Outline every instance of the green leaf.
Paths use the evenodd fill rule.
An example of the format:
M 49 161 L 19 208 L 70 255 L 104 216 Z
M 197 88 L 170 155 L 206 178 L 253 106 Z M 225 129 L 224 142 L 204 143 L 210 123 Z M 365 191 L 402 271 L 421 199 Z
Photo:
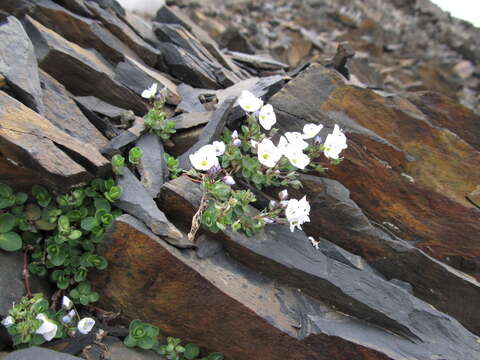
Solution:
M 192 360 L 198 357 L 200 353 L 200 350 L 198 346 L 194 344 L 190 343 L 186 345 L 185 348 L 183 356 L 188 360 Z
M 37 229 L 45 231 L 50 231 L 54 230 L 57 226 L 56 222 L 51 222 L 44 220 L 38 220 L 34 222 Z
M 16 251 L 21 249 L 23 244 L 22 239 L 17 233 L 13 232 L 9 232 L 1 234 L 0 235 L 0 248 L 6 251 Z
M 128 347 L 132 348 L 137 346 L 137 342 L 132 336 L 128 335 L 124 340 L 124 344 Z
M 214 353 L 209 354 L 207 358 L 207 360 L 224 360 L 224 356 L 223 354 L 218 352 L 214 352 Z
M 113 156 L 111 161 L 112 167 L 113 170 L 116 175 L 121 175 L 122 173 L 122 169 L 125 164 L 125 158 L 122 156 L 117 154 Z
M 116 201 L 117 200 L 121 197 L 122 193 L 122 188 L 118 186 L 112 186 L 109 191 L 104 193 L 105 198 L 109 201 L 112 202 Z
M 1 183 L 0 184 L 0 197 L 8 198 L 12 196 L 13 195 L 13 191 L 11 187 L 5 184 Z
M 77 240 L 81 238 L 82 234 L 83 233 L 79 230 L 74 230 L 68 235 L 68 239 L 73 240 Z
M 58 218 L 58 228 L 61 233 L 69 233 L 70 231 L 70 221 L 68 217 L 69 216 L 63 215 Z
M 140 163 L 140 161 L 143 156 L 143 151 L 141 148 L 137 147 L 132 147 L 129 152 L 129 162 L 136 165 Z
M 94 201 L 94 205 L 97 211 L 98 210 L 104 210 L 108 213 L 111 212 L 111 207 L 110 202 L 103 198 L 95 198 Z
M 138 347 L 142 348 L 143 349 L 151 349 L 156 343 L 157 339 L 149 337 L 142 337 L 138 342 Z
M 9 197 L 0 197 L 0 210 L 2 210 L 14 206 L 16 198 L 13 195 Z
M 16 217 L 9 213 L 5 213 L 0 215 L 0 233 L 5 233 L 9 232 L 16 226 L 17 222 L 17 221 Z
M 25 203 L 28 199 L 28 195 L 26 193 L 22 192 L 19 192 L 15 194 L 15 204 L 17 205 L 21 205 L 25 204 Z
M 94 217 L 88 217 L 81 220 L 81 228 L 86 231 L 90 231 L 94 228 L 99 225 L 99 224 L 96 218 Z

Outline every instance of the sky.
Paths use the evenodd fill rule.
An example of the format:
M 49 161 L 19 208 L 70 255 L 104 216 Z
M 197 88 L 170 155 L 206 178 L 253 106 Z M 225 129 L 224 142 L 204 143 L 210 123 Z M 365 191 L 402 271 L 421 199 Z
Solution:
M 480 27 L 480 0 L 431 0 L 444 10 L 450 12 L 454 16 L 469 21 L 478 27 Z M 149 12 L 153 12 L 163 4 L 163 0 L 118 0 L 126 9 L 134 9 Z
M 450 12 L 452 16 L 463 19 L 469 21 L 475 25 L 475 26 L 480 27 L 480 0 L 430 0 L 436 4 L 444 10 Z

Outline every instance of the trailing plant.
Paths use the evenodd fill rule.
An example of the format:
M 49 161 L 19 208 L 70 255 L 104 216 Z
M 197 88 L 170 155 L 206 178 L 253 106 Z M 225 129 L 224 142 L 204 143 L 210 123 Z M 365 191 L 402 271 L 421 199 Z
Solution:
M 153 106 L 144 118 L 146 130 L 151 133 L 154 133 L 159 136 L 162 140 L 168 140 L 172 134 L 176 132 L 176 120 L 166 119 L 166 115 L 163 109 L 166 95 L 165 93 L 166 89 L 165 88 L 158 92 L 158 86 L 156 82 L 149 88 L 144 90 L 141 96 L 152 101 Z
M 128 347 L 138 347 L 144 349 L 155 351 L 164 357 L 169 360 L 223 360 L 224 358 L 223 354 L 216 352 L 212 353 L 205 357 L 200 358 L 200 348 L 196 345 L 191 343 L 184 345 L 181 344 L 182 340 L 178 338 L 170 337 L 166 337 L 166 343 L 161 344 L 159 339 L 160 331 L 158 327 L 141 321 L 137 319 L 132 321 L 129 326 L 129 334 L 124 340 L 124 344 Z
M 287 132 L 281 135 L 273 126 L 276 122 L 276 116 L 272 105 L 264 105 L 262 100 L 256 97 L 248 91 L 244 91 L 237 101 L 246 112 L 246 122 L 236 131 L 225 130 L 222 140 L 204 146 L 190 156 L 190 161 L 193 167 L 186 175 L 201 183 L 203 195 L 200 208 L 194 217 L 189 237 L 192 241 L 201 223 L 209 231 L 216 232 L 230 226 L 235 230 L 242 230 L 247 236 L 251 236 L 260 230 L 268 223 L 289 223 L 291 231 L 309 221 L 310 206 L 306 198 L 298 199 L 288 199 L 288 192 L 282 191 L 279 195 L 279 199 L 271 201 L 269 206 L 256 215 L 248 213 L 249 205 L 257 199 L 249 190 L 241 190 L 230 188 L 236 184 L 235 178 L 244 180 L 258 189 L 270 186 L 290 186 L 297 189 L 303 186 L 297 177 L 301 171 L 313 171 L 322 172 L 326 170 L 321 161 L 322 154 L 334 165 L 341 163 L 340 153 L 347 147 L 346 138 L 339 126 L 335 125 L 332 133 L 328 134 L 324 143 L 318 135 L 324 126 L 317 124 L 306 124 L 303 128 L 303 132 Z M 276 146 L 273 141 L 275 136 L 279 139 Z
M 33 294 L 31 297 L 25 296 L 18 303 L 13 305 L 8 314 L 1 322 L 7 329 L 12 338 L 14 347 L 21 348 L 32 346 L 37 346 L 53 339 L 63 338 L 67 336 L 72 336 L 78 331 L 84 334 L 89 333 L 95 324 L 94 320 L 90 318 L 80 318 L 69 298 L 65 297 L 63 299 L 61 308 L 57 311 L 51 308 L 49 303 L 43 294 Z

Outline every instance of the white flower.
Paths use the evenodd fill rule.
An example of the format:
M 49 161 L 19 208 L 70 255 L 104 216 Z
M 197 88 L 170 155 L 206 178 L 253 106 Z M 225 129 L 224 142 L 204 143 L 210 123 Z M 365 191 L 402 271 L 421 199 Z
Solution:
M 223 180 L 224 183 L 231 186 L 231 185 L 235 185 L 236 183 L 232 176 L 226 175 L 228 176 L 224 176 L 222 180 Z
M 151 85 L 151 87 L 144 90 L 141 95 L 144 98 L 149 99 L 155 96 L 157 92 L 158 85 L 159 84 L 155 83 Z
M 292 150 L 294 151 L 286 151 L 285 155 L 291 164 L 297 168 L 302 169 L 304 169 L 310 162 L 310 158 L 300 150 L 296 149 Z
M 243 90 L 238 100 L 238 102 L 242 109 L 247 112 L 255 112 L 259 110 L 263 105 L 263 101 L 262 100 L 258 98 L 250 92 L 246 90 Z
M 190 161 L 195 169 L 202 171 L 207 171 L 214 166 L 218 165 L 219 163 L 217 158 L 216 151 L 214 146 L 210 144 L 204 146 L 197 151 L 189 156 Z
M 301 230 L 301 225 L 306 222 L 310 221 L 309 215 L 310 211 L 310 205 L 306 199 L 305 195 L 301 200 L 294 199 L 290 199 L 286 208 L 285 213 L 286 217 L 290 224 L 290 229 L 292 233 L 296 227 Z
M 289 144 L 301 150 L 303 150 L 308 147 L 309 143 L 305 142 L 302 134 L 298 132 L 289 132 L 285 133 L 285 135 L 286 140 L 287 139 Z
M 284 200 L 288 199 L 288 190 L 286 189 L 283 190 L 278 193 L 278 196 L 280 200 Z
M 231 135 L 233 139 L 237 139 L 239 137 L 238 132 L 239 131 L 235 130 L 231 133 L 233 134 Z
M 3 326 L 8 327 L 12 326 L 15 322 L 13 317 L 12 316 L 8 316 L 2 320 L 1 323 Z
M 212 144 L 215 149 L 216 156 L 220 156 L 224 154 L 226 147 L 225 143 L 221 141 L 214 141 Z
M 35 333 L 43 336 L 46 341 L 50 341 L 55 337 L 57 330 L 57 325 L 47 318 L 45 314 L 42 313 L 37 315 L 36 319 L 42 321 L 42 323 L 39 328 L 35 331 Z
M 275 166 L 279 160 L 281 158 L 282 154 L 273 143 L 270 139 L 263 139 L 261 143 L 258 146 L 258 158 L 261 164 L 270 168 Z
M 323 126 L 324 125 L 318 125 L 311 123 L 310 124 L 306 124 L 303 128 L 303 139 L 309 139 L 313 138 L 322 130 Z
M 324 145 L 325 148 L 324 153 L 327 158 L 338 159 L 341 151 L 347 148 L 346 136 L 344 134 L 337 124 L 335 124 L 333 132 L 327 136 Z
M 260 111 L 259 114 L 259 121 L 263 128 L 269 131 L 276 122 L 276 116 L 274 112 L 273 106 L 269 104 L 263 106 Z
M 64 308 L 66 310 L 70 310 L 72 308 L 73 304 L 73 303 L 67 296 L 63 296 L 62 299 L 62 308 Z
M 85 335 L 89 333 L 91 331 L 95 324 L 95 320 L 91 318 L 87 317 L 80 320 L 77 325 L 77 328 L 79 332 Z

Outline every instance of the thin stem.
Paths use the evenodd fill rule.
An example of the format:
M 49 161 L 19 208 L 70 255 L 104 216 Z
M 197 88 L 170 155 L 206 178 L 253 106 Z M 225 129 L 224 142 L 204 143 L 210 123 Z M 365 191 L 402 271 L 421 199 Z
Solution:
M 29 265 L 28 252 L 29 248 L 26 248 L 24 252 L 23 261 L 23 270 L 22 272 L 25 289 L 27 293 L 27 296 L 29 299 L 32 298 L 32 294 L 30 284 L 30 279 L 28 265 Z
M 204 192 L 201 199 L 200 205 L 198 210 L 195 214 L 192 219 L 192 222 L 191 229 L 188 235 L 188 239 L 193 242 L 195 239 L 196 234 L 198 231 L 200 227 L 200 219 L 206 207 L 207 203 L 207 201 L 206 192 Z

